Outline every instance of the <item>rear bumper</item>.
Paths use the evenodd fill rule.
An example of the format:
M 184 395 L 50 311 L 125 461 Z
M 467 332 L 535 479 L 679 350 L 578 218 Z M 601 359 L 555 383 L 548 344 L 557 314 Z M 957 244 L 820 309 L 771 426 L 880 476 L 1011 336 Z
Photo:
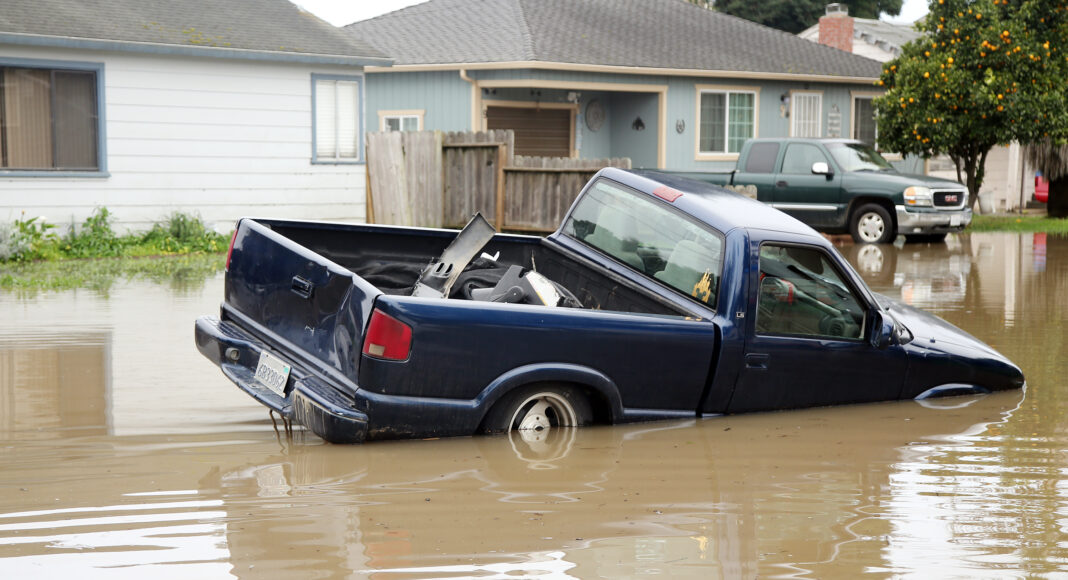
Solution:
M 958 210 L 948 211 L 937 210 L 921 212 L 909 210 L 904 206 L 896 205 L 897 233 L 902 234 L 936 234 L 960 232 L 972 222 L 973 212 L 969 207 Z
M 225 376 L 257 401 L 287 418 L 299 422 L 327 441 L 338 443 L 356 443 L 364 441 L 367 437 L 369 423 L 367 414 L 355 409 L 354 402 L 318 377 L 304 371 L 295 365 L 286 386 L 285 397 L 278 395 L 255 379 L 255 369 L 260 354 L 267 346 L 235 325 L 212 316 L 197 318 L 195 325 L 195 339 L 198 350 L 221 369 Z

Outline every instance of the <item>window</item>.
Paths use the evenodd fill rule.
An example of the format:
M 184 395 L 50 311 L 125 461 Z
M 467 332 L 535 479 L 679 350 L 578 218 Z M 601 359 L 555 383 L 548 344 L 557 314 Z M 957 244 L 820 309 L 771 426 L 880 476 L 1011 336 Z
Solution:
M 876 146 L 877 140 L 877 126 L 873 101 L 873 96 L 854 96 L 853 101 L 852 138 L 859 140 L 872 146 Z
M 760 281 L 757 308 L 756 328 L 758 333 L 777 335 L 795 335 L 856 340 L 863 338 L 865 312 L 859 301 L 822 251 L 814 248 L 765 244 L 760 249 Z
M 381 131 L 416 131 L 420 130 L 420 117 L 417 115 L 383 115 Z
M 699 126 L 698 137 L 698 154 L 735 154 L 740 151 L 743 143 L 756 135 L 756 117 L 757 95 L 755 91 L 709 90 L 700 90 L 698 109 Z
M 602 178 L 585 193 L 565 224 L 564 233 L 613 258 L 710 307 L 715 307 L 722 262 L 723 239 L 719 234 L 643 194 L 625 188 Z
M 795 137 L 804 137 L 817 138 L 821 136 L 822 98 L 822 94 L 817 92 L 795 92 L 791 92 L 791 134 Z
M 806 143 L 790 143 L 787 148 L 784 157 L 781 173 L 786 174 L 797 174 L 808 175 L 812 173 L 812 167 L 814 163 L 821 162 L 827 163 L 827 159 L 818 146 Z
M 93 67 L 92 70 L 14 66 L 0 66 L 0 170 L 57 171 L 102 171 L 101 146 L 101 117 L 98 111 L 99 67 Z
M 745 170 L 748 173 L 770 173 L 774 172 L 775 166 L 780 148 L 780 144 L 776 142 L 765 142 L 763 143 L 754 143 L 750 148 Z
M 313 106 L 314 128 L 313 132 L 314 162 L 339 163 L 360 161 L 362 150 L 361 86 L 362 80 L 357 77 L 344 77 L 313 75 Z

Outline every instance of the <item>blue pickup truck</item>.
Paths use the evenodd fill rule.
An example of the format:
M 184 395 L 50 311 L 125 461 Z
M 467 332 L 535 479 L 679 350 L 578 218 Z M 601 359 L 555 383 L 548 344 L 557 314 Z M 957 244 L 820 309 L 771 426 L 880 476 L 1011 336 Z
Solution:
M 196 347 L 239 387 L 261 403 L 334 443 L 372 439 L 445 436 L 664 419 L 985 392 L 1022 387 L 1023 372 L 991 347 L 942 320 L 872 292 L 834 248 L 810 227 L 768 206 L 724 189 L 676 177 L 603 169 L 585 186 L 558 231 L 547 237 L 497 234 L 478 216 L 459 235 L 454 231 L 245 218 L 238 223 L 227 262 L 221 315 L 200 317 L 195 324 Z
M 783 138 L 762 138 L 748 140 L 743 146 L 734 170 L 727 172 L 673 172 L 678 175 L 726 187 L 770 205 L 823 232 L 836 234 L 849 233 L 857 243 L 890 243 L 901 233 L 909 242 L 942 242 L 948 233 L 960 232 L 970 224 L 972 218 L 967 189 L 960 183 L 927 176 L 900 173 L 870 146 L 860 141 L 845 139 Z

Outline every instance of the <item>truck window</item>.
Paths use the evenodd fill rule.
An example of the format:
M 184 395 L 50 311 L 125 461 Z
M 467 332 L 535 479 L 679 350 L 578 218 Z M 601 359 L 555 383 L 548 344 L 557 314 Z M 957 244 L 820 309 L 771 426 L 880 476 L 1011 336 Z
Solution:
M 723 238 L 719 233 L 683 214 L 643 194 L 603 179 L 588 188 L 564 224 L 563 233 L 710 307 L 715 308 L 722 265 Z
M 818 146 L 806 143 L 790 143 L 787 147 L 783 162 L 782 174 L 801 174 L 810 175 L 812 171 L 812 164 L 818 162 L 827 162 L 827 158 L 823 153 Z
M 857 299 L 824 253 L 813 248 L 767 244 L 761 247 L 759 256 L 760 278 L 758 293 L 756 324 L 757 333 L 773 335 L 797 335 L 813 337 L 857 340 L 863 337 L 865 314 L 861 301 Z
M 751 145 L 749 151 L 746 165 L 744 171 L 748 173 L 773 173 L 780 148 L 780 144 L 776 142 L 756 142 Z

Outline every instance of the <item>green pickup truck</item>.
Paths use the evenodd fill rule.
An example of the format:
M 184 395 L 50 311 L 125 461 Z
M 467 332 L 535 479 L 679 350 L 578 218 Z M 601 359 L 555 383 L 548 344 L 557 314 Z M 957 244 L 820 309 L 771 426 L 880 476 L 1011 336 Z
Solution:
M 743 146 L 735 170 L 728 172 L 693 172 L 671 171 L 667 173 L 727 187 L 779 209 L 820 231 L 828 233 L 849 233 L 859 243 L 890 243 L 900 234 L 913 242 L 936 242 L 944 240 L 947 234 L 963 230 L 972 220 L 967 189 L 959 183 L 925 176 L 898 173 L 875 149 L 859 141 L 840 139 L 761 138 L 747 141 Z

